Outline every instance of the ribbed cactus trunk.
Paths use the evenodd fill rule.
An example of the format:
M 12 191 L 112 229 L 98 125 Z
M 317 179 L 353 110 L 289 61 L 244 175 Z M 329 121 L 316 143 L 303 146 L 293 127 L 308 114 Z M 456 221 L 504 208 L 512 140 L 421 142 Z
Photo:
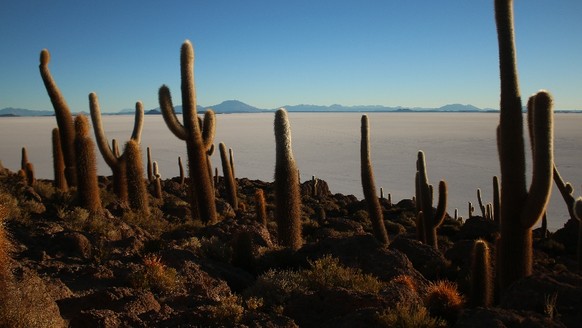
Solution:
M 501 201 L 499 180 L 497 176 L 493 176 L 493 218 L 494 222 L 498 225 L 500 224 L 500 211 Z
M 126 158 L 127 178 L 127 186 L 129 197 L 129 204 L 132 209 L 140 212 L 147 216 L 150 212 L 148 200 L 148 196 L 145 181 L 142 157 L 139 145 L 136 140 L 130 139 L 125 146 L 124 154 Z
M 53 78 L 48 67 L 50 60 L 50 52 L 46 49 L 42 49 L 40 56 L 40 63 L 39 67 L 41 76 L 55 112 L 55 116 L 58 124 L 65 166 L 65 175 L 69 186 L 77 186 L 77 181 L 76 158 L 74 141 L 75 137 L 75 130 L 71 113 L 65 99 Z
M 191 195 L 191 214 L 193 218 L 199 218 L 202 222 L 213 224 L 217 222 L 214 188 L 213 189 L 207 158 L 207 152 L 211 149 L 215 131 L 214 114 L 211 110 L 205 112 L 204 129 L 199 125 L 196 108 L 196 97 L 194 79 L 194 51 L 192 45 L 189 41 L 184 41 L 181 50 L 181 81 L 183 120 L 183 126 L 177 119 L 172 102 L 169 88 L 164 85 L 159 89 L 159 101 L 164 119 L 169 129 L 180 139 L 186 141 L 188 160 L 189 180 Z
M 513 0 L 495 0 L 495 11 L 499 48 L 499 60 L 501 84 L 500 119 L 498 130 L 498 145 L 501 173 L 501 197 L 500 224 L 501 236 L 499 241 L 498 262 L 498 273 L 501 292 L 505 291 L 514 282 L 532 273 L 532 227 L 541 217 L 545 211 L 551 189 L 553 161 L 553 132 L 551 96 L 547 93 L 541 92 L 534 96 L 530 110 L 532 132 L 533 176 L 529 192 L 526 188 L 526 172 L 522 109 L 518 80 L 515 49 L 513 19 Z
M 102 206 L 97 176 L 97 169 L 95 147 L 93 141 L 89 136 L 89 125 L 87 117 L 83 115 L 78 115 L 75 119 L 74 125 L 76 133 L 75 140 L 75 151 L 77 155 L 77 161 L 76 165 L 78 180 L 77 193 L 80 206 L 86 209 L 91 213 L 98 214 L 102 213 Z
M 67 191 L 68 189 L 65 174 L 65 166 L 60 139 L 58 128 L 54 128 L 52 131 L 52 150 L 53 158 L 54 180 L 54 187 L 62 191 Z
M 275 212 L 278 228 L 278 236 L 280 241 L 283 246 L 296 250 L 300 248 L 303 242 L 301 235 L 301 198 L 299 186 L 299 179 L 297 167 L 293 156 L 291 140 L 291 130 L 286 110 L 280 109 L 276 112 L 274 124 L 276 147 L 275 186 L 276 208 Z
M 374 235 L 379 242 L 386 245 L 389 244 L 389 238 L 385 227 L 382 210 L 376 190 L 370 152 L 369 124 L 367 115 L 363 115 L 361 119 L 361 145 L 360 149 L 361 169 L 361 178 L 364 196 L 367 206 L 369 217 L 371 221 Z
M 230 160 L 228 159 L 226 147 L 224 143 L 219 143 L 219 149 L 222 165 L 223 173 L 224 177 L 227 200 L 231 205 L 235 211 L 238 210 L 238 206 L 237 187 L 236 182 L 232 168 Z

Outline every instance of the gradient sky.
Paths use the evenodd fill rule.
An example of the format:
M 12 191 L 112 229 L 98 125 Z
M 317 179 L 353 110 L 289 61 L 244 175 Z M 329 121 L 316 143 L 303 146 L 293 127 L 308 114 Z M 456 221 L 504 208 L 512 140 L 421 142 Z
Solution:
M 451 103 L 471 104 L 483 108 L 498 108 L 499 87 L 496 32 L 494 23 L 493 0 L 303 1 L 249 0 L 245 1 L 201 0 L 179 1 L 87 1 L 5 0 L 0 6 L 0 108 L 52 109 L 38 70 L 39 52 L 46 47 L 51 53 L 50 69 L 73 111 L 88 111 L 88 93 L 97 91 L 103 112 L 132 108 L 137 100 L 142 100 L 146 109 L 158 107 L 157 90 L 164 83 L 173 91 L 175 105 L 180 103 L 179 48 L 186 38 L 193 42 L 196 54 L 195 73 L 199 105 L 215 105 L 225 100 L 236 99 L 260 108 L 274 108 L 285 105 L 308 104 L 378 105 L 417 107 L 438 107 Z M 552 91 L 557 109 L 582 109 L 582 0 L 516 0 L 515 10 L 518 63 L 522 94 L 526 96 L 542 88 Z

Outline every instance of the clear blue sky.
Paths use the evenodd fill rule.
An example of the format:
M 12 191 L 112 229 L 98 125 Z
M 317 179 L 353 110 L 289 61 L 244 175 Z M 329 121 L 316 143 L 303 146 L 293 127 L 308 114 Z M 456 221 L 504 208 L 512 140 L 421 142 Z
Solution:
M 492 0 L 304 1 L 251 0 L 243 1 L 203 0 L 177 1 L 85 1 L 7 0 L 0 3 L 0 108 L 52 109 L 38 71 L 39 53 L 45 47 L 51 52 L 51 71 L 73 111 L 88 111 L 88 93 L 97 92 L 104 112 L 133 107 L 136 100 L 142 100 L 146 109 L 158 107 L 157 90 L 163 84 L 168 84 L 179 104 L 179 48 L 185 39 L 192 40 L 196 53 L 195 72 L 199 105 L 207 106 L 217 104 L 225 100 L 236 99 L 261 108 L 274 108 L 285 105 L 306 104 L 328 105 L 332 104 L 437 107 L 453 102 L 497 108 L 499 90 L 497 48 Z M 542 88 L 551 90 L 558 109 L 582 109 L 582 0 L 515 0 L 516 32 L 521 89 L 524 97 Z

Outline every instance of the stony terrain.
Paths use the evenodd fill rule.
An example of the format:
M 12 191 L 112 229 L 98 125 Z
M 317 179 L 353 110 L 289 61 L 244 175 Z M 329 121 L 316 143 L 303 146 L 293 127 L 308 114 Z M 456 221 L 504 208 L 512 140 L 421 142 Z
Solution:
M 128 209 L 116 202 L 108 178 L 99 176 L 101 195 L 106 213 L 98 217 L 77 206 L 74 192 L 55 191 L 51 181 L 37 180 L 31 187 L 18 175 L 3 168 L 0 176 L 0 203 L 4 209 L 4 226 L 12 243 L 11 258 L 0 265 L 10 267 L 12 274 L 2 280 L 7 292 L 1 296 L 0 327 L 201 327 L 209 326 L 266 327 L 578 327 L 582 319 L 582 277 L 576 270 L 577 221 L 568 221 L 563 228 L 544 239 L 539 231 L 534 231 L 534 275 L 516 282 L 504 296 L 495 295 L 495 307 L 472 307 L 469 283 L 471 252 L 476 239 L 486 239 L 494 254 L 497 226 L 493 221 L 477 216 L 464 220 L 455 220 L 448 216 L 438 231 L 439 250 L 416 241 L 415 203 L 406 199 L 391 205 L 387 199 L 380 199 L 391 243 L 386 248 L 374 239 L 364 202 L 351 195 L 332 194 L 323 180 L 302 182 L 302 234 L 304 245 L 296 252 L 278 246 L 276 223 L 273 218 L 273 183 L 237 178 L 240 209 L 235 212 L 223 198 L 224 188 L 221 178 L 216 189 L 219 223 L 207 226 L 189 219 L 187 188 L 174 179 L 163 180 L 163 201 L 150 196 L 151 215 L 146 216 Z M 270 219 L 266 226 L 256 220 L 254 193 L 259 188 L 264 190 Z

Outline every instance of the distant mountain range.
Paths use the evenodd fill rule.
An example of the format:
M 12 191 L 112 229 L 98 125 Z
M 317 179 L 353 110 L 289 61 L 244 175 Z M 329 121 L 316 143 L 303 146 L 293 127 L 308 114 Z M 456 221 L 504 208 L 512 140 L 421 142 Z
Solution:
M 469 104 L 450 104 L 438 108 L 404 107 L 390 107 L 379 105 L 346 106 L 335 104 L 328 106 L 301 104 L 295 105 L 280 106 L 291 112 L 385 112 L 498 112 L 498 110 L 490 108 L 486 108 L 482 109 Z M 213 109 L 217 114 L 248 113 L 273 112 L 277 109 L 261 109 L 236 100 L 228 100 L 216 105 L 207 107 L 199 106 L 197 108 L 198 112 L 202 112 L 208 109 Z M 54 116 L 54 110 L 32 110 L 16 108 L 5 108 L 0 110 L 0 117 L 19 116 Z M 134 113 L 135 109 L 124 109 L 115 113 L 102 113 L 110 115 L 129 115 Z M 145 115 L 157 115 L 162 114 L 159 107 L 145 111 Z M 182 113 L 182 106 L 175 106 L 176 113 Z M 577 110 L 567 112 L 582 112 Z

